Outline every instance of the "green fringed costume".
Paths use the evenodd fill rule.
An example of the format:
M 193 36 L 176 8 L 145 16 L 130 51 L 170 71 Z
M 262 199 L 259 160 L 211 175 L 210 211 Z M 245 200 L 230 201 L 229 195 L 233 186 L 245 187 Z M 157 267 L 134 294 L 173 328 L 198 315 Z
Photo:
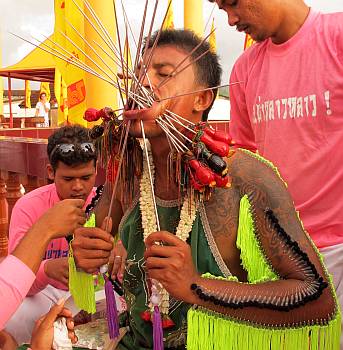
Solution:
M 125 296 L 129 312 L 123 315 L 122 320 L 122 325 L 129 325 L 130 329 L 119 346 L 119 349 L 135 349 L 139 350 L 148 349 L 152 349 L 152 324 L 141 319 L 140 313 L 146 310 L 149 302 L 149 296 L 147 293 L 147 285 L 146 274 L 144 270 L 144 260 L 143 256 L 145 249 L 141 224 L 141 218 L 139 205 L 136 200 L 131 208 L 122 220 L 122 224 L 120 227 L 120 235 L 124 245 L 128 251 L 127 264 L 127 268 L 124 279 Z M 200 208 L 193 226 L 189 241 L 192 251 L 193 261 L 199 272 L 203 273 L 210 272 L 215 275 L 220 276 L 229 276 L 230 272 L 221 258 L 218 250 L 214 243 L 214 239 L 211 233 L 204 208 Z M 170 302 L 170 316 L 176 326 L 164 332 L 165 342 L 165 348 L 176 348 L 181 345 L 181 350 L 186 341 L 187 329 L 186 321 L 188 312 L 190 305 L 175 300 L 171 297 Z M 157 199 L 159 217 L 162 230 L 167 230 L 174 233 L 179 221 L 179 206 L 177 201 L 163 201 Z
M 187 304 L 170 298 L 169 315 L 176 325 L 164 331 L 164 344 L 166 349 L 215 350 L 327 350 L 339 349 L 341 326 L 341 317 L 337 301 L 335 311 L 325 322 L 309 322 L 303 325 L 280 327 L 254 324 L 247 321 L 240 321 L 204 308 Z M 138 197 L 137 197 L 122 219 L 119 229 L 120 236 L 128 253 L 126 269 L 124 277 L 124 287 L 128 310 L 121 318 L 121 326 L 128 326 L 128 331 L 119 344 L 119 349 L 141 350 L 152 349 L 152 324 L 141 319 L 141 313 L 147 310 L 149 302 L 148 288 L 143 255 L 145 250 Z M 238 215 L 237 234 L 236 245 L 240 252 L 241 265 L 247 273 L 247 283 L 254 284 L 269 281 L 276 281 L 280 279 L 265 255 L 255 229 L 253 204 L 249 195 L 254 174 L 245 182 L 236 181 L 240 174 L 230 173 L 233 178 L 233 186 L 239 188 L 240 198 L 235 204 Z M 224 279 L 238 282 L 236 277 L 231 275 L 219 252 L 206 212 L 207 204 L 200 203 L 197 214 L 188 242 L 191 247 L 193 262 L 197 270 L 206 278 Z M 180 207 L 177 201 L 157 200 L 161 229 L 174 233 L 178 224 L 180 215 Z M 276 169 L 264 159 L 247 151 L 239 150 L 239 156 L 242 164 L 255 162 L 263 165 L 277 173 Z M 331 279 L 325 271 L 331 293 L 335 295 Z M 257 196 L 259 201 L 264 198 Z M 294 214 L 289 220 L 294 220 Z
M 301 327 L 287 328 L 254 326 L 245 322 L 239 322 L 223 315 L 199 307 L 190 309 L 188 313 L 188 324 L 187 349 L 192 350 L 235 350 L 239 349 L 250 350 L 312 350 L 322 349 L 339 350 L 341 327 L 341 315 L 337 304 L 337 315 L 326 325 L 308 325 Z M 250 203 L 246 196 L 241 199 L 240 206 L 239 227 L 237 239 L 237 246 L 241 251 L 242 264 L 248 273 L 248 283 L 255 283 L 278 280 L 278 276 L 274 273 L 264 257 L 258 241 L 255 236 L 253 222 L 250 211 Z M 216 278 L 208 273 L 203 277 Z M 329 276 L 330 288 L 333 288 L 332 280 Z M 228 280 L 238 280 L 234 277 L 229 277 Z

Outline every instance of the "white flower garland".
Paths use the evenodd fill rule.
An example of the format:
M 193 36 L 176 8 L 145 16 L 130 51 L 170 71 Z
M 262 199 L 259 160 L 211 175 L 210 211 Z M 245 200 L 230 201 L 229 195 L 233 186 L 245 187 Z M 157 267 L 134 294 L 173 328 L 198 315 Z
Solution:
M 145 156 L 143 156 L 143 172 L 140 184 L 140 207 L 144 240 L 148 237 L 150 233 L 157 231 L 157 226 L 154 207 L 152 198 L 152 194 L 148 169 L 148 164 Z M 189 198 L 186 197 L 182 206 L 180 217 L 180 221 L 176 231 L 176 236 L 182 240 L 187 241 L 196 217 L 196 206 L 194 200 L 190 202 Z M 154 298 L 156 295 L 156 290 L 158 290 L 159 297 L 158 302 L 161 313 L 167 315 L 169 311 L 169 294 L 158 281 L 154 287 L 153 285 Z M 152 155 L 150 150 L 148 147 L 148 154 L 152 178 L 154 184 L 154 178 L 155 170 Z M 153 304 L 150 302 L 149 306 L 151 311 L 153 311 Z M 153 301 L 157 301 L 155 297 Z

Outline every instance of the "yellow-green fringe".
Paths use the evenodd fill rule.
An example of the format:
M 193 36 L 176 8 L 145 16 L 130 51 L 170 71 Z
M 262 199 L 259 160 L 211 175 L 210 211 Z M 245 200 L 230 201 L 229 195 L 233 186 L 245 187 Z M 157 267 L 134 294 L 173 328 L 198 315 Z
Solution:
M 230 319 L 217 313 L 211 312 L 201 308 L 195 309 L 191 308 L 188 312 L 188 321 L 187 350 L 339 350 L 341 327 L 340 314 L 338 313 L 334 319 L 330 321 L 328 325 L 316 325 L 291 328 L 261 327 L 250 325 L 246 323 Z
M 240 257 L 244 268 L 248 273 L 248 281 L 251 283 L 259 283 L 267 280 L 271 281 L 279 279 L 276 274 L 269 265 L 263 253 L 255 234 L 253 219 L 250 210 L 250 204 L 247 195 L 246 195 L 240 200 L 239 222 L 236 245 L 241 252 Z
M 69 256 L 68 260 L 69 266 L 69 288 L 70 292 L 73 297 L 76 306 L 85 311 L 92 314 L 96 312 L 95 294 L 94 279 L 92 274 L 89 274 L 77 269 L 75 263 L 72 249 L 70 244 L 69 251 Z M 87 227 L 95 227 L 95 216 L 93 213 L 84 226 Z
M 334 289 L 332 279 L 324 267 L 336 304 L 336 310 L 334 318 L 326 325 L 310 325 L 294 327 L 273 327 L 253 325 L 247 322 L 231 319 L 227 316 L 200 307 L 196 308 L 191 308 L 188 312 L 187 350 L 338 350 L 340 346 L 341 324 L 341 314 L 337 298 Z M 241 251 L 242 264 L 248 273 L 248 283 L 258 283 L 266 281 L 278 280 L 279 278 L 268 263 L 255 234 L 253 219 L 250 210 L 250 204 L 247 196 L 243 196 L 240 203 L 239 224 L 237 238 L 237 246 Z M 239 281 L 233 276 L 226 278 L 213 276 L 206 273 L 203 277 L 234 281 Z M 317 249 L 311 241 L 322 262 L 322 258 Z

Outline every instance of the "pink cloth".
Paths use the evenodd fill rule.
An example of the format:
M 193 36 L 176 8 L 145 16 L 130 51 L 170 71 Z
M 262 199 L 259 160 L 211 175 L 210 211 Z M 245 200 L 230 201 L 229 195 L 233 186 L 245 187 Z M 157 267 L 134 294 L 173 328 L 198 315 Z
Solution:
M 307 20 L 301 28 L 290 40 L 280 45 L 273 44 L 270 39 L 253 46 L 240 57 L 233 68 L 230 82 L 242 81 L 242 84 L 234 85 L 230 87 L 231 107 L 230 131 L 235 142 L 240 146 L 250 149 L 258 149 L 259 153 L 274 163 L 287 183 L 295 204 L 306 229 L 318 247 L 325 247 L 343 243 L 343 78 L 343 13 L 329 14 L 320 14 L 311 10 Z
M 56 189 L 55 184 L 51 184 L 39 188 L 27 194 L 18 200 L 13 209 L 11 219 L 9 230 L 9 252 L 11 253 L 15 248 L 23 237 L 35 222 L 50 208 L 60 201 Z M 33 295 L 44 289 L 49 284 L 60 289 L 66 290 L 65 286 L 59 282 L 48 277 L 45 273 L 44 269 L 45 261 L 49 259 L 59 258 L 68 256 L 68 245 L 67 240 L 63 237 L 51 241 L 48 246 L 43 261 L 40 266 L 34 283 L 28 294 Z M 95 194 L 96 189 L 94 187 L 87 199 L 85 207 L 88 205 Z
M 0 298 L 1 302 L 0 313 L 0 330 L 4 329 L 4 326 L 25 298 L 31 286 L 35 279 L 35 275 L 22 261 L 11 255 L 8 255 L 0 264 Z

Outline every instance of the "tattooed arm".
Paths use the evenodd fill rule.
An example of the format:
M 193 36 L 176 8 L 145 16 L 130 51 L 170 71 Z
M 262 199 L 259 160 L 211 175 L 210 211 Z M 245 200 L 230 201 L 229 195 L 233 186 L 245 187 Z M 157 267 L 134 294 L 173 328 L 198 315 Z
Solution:
M 108 211 L 110 206 L 112 194 L 112 188 L 107 181 L 104 186 L 104 190 L 102 195 L 95 209 L 96 219 L 98 228 L 100 227 L 104 219 L 108 215 Z M 113 236 L 117 234 L 120 222 L 123 215 L 123 211 L 122 206 L 120 202 L 117 198 L 114 198 L 113 206 L 111 211 L 112 225 L 112 232 L 111 230 Z
M 231 192 L 239 193 L 239 197 L 247 195 L 251 204 L 256 236 L 272 269 L 278 275 L 279 280 L 253 284 L 240 282 L 209 279 L 200 277 L 193 268 L 188 266 L 191 256 L 186 245 L 177 241 L 177 237 L 170 237 L 161 232 L 150 236 L 147 241 L 148 248 L 145 258 L 155 257 L 147 264 L 151 277 L 161 280 L 165 288 L 176 298 L 246 321 L 266 325 L 293 325 L 303 323 L 318 323 L 327 321 L 334 316 L 335 310 L 334 298 L 322 265 L 298 218 L 291 199 L 283 182 L 269 166 L 242 151 L 238 151 L 229 161 L 230 174 L 233 180 Z M 173 256 L 171 246 L 175 247 L 172 264 L 163 263 L 158 269 L 153 266 L 160 263 L 155 256 Z M 224 232 L 228 226 L 234 227 L 234 222 L 217 217 Z M 168 244 L 168 252 L 163 251 L 164 247 L 153 246 L 154 240 L 162 240 Z M 176 274 L 177 266 L 181 267 L 182 273 L 177 275 L 177 283 L 167 276 Z M 225 233 L 230 236 L 228 229 Z M 238 204 L 236 201 L 236 213 Z

